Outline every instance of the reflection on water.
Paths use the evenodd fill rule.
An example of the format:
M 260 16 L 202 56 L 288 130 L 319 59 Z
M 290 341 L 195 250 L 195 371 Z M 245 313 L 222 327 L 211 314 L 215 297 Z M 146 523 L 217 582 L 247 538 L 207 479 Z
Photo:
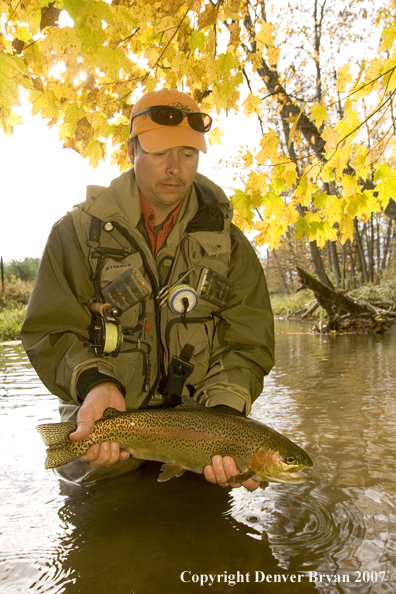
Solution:
M 84 490 L 60 483 L 52 473 L 44 470 L 45 451 L 34 425 L 57 418 L 57 400 L 46 391 L 30 366 L 20 344 L 0 344 L 0 425 L 3 463 L 0 478 L 0 594 L 28 593 L 157 594 L 161 589 L 177 594 L 204 591 L 254 593 L 356 592 L 369 594 L 396 592 L 396 479 L 394 473 L 394 454 L 396 447 L 396 409 L 395 332 L 386 336 L 318 336 L 307 333 L 307 326 L 287 322 L 278 324 L 277 364 L 251 414 L 299 443 L 312 457 L 314 464 L 310 481 L 300 485 L 271 484 L 264 490 L 249 493 L 244 490 L 222 490 L 206 483 L 201 476 L 190 473 L 161 485 L 156 481 L 160 464 L 149 463 L 131 475 L 105 482 Z M 210 587 L 210 574 L 216 579 Z

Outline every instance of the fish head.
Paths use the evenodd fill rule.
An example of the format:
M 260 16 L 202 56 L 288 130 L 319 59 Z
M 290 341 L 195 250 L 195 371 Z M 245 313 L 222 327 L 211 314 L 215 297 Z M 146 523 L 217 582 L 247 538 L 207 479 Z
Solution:
M 305 482 L 307 478 L 298 474 L 299 471 L 313 466 L 313 462 L 307 453 L 297 445 L 290 442 L 292 447 L 275 449 L 269 449 L 267 444 L 261 447 L 253 454 L 250 460 L 249 468 L 255 471 L 255 479 L 261 482 L 266 481 L 272 482 L 291 483 L 295 484 Z

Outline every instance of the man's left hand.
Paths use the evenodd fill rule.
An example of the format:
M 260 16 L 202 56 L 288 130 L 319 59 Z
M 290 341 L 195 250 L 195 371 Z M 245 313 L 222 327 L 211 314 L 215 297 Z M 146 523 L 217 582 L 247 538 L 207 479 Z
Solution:
M 204 476 L 208 482 L 224 487 L 229 487 L 229 479 L 234 476 L 236 476 L 240 473 L 233 458 L 229 456 L 224 457 L 217 455 L 212 458 L 212 466 L 206 466 L 204 470 Z M 244 486 L 247 490 L 252 491 L 256 490 L 261 484 L 253 479 L 249 479 L 241 484 L 235 484 L 231 486 L 234 488 Z

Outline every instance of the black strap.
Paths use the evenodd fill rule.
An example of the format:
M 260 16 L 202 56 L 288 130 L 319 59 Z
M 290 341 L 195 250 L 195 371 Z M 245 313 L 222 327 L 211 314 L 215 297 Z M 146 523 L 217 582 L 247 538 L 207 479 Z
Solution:
M 96 242 L 98 243 L 100 238 L 102 227 L 102 221 L 96 217 L 92 216 L 91 218 L 91 222 L 89 232 L 89 240 L 92 242 Z

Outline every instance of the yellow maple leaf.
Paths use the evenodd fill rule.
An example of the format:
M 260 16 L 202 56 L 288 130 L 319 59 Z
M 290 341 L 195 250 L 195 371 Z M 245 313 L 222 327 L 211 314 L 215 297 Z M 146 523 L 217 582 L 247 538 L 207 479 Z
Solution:
M 5 119 L 4 126 L 4 131 L 8 136 L 12 136 L 14 128 L 14 126 L 19 125 L 23 125 L 23 121 L 21 116 L 12 110 L 9 116 Z
M 256 38 L 258 45 L 261 49 L 266 46 L 274 46 L 274 40 L 273 33 L 275 28 L 274 24 L 262 21 L 261 26 L 261 30 L 256 34 Z
M 95 139 L 91 139 L 83 150 L 83 157 L 89 159 L 89 163 L 91 167 L 96 168 L 98 165 L 99 161 L 105 159 L 106 153 L 105 144 Z
M 384 67 L 383 60 L 380 58 L 375 58 L 369 62 L 368 66 L 366 71 L 365 82 L 376 79 L 379 77 L 383 70 L 383 65 Z
M 351 83 L 353 79 L 350 73 L 350 66 L 349 64 L 345 64 L 339 68 L 337 75 L 337 79 L 336 88 L 338 92 L 344 92 L 347 85 Z
M 360 177 L 365 180 L 368 175 L 369 171 L 370 161 L 368 157 L 368 150 L 366 146 L 362 145 L 355 146 L 355 148 L 352 161 L 352 165 L 355 169 L 356 177 Z
M 208 140 L 211 146 L 215 144 L 220 145 L 221 145 L 222 141 L 222 137 L 225 133 L 218 127 L 217 127 L 210 131 L 208 136 Z
M 373 190 L 366 190 L 363 192 L 357 192 L 354 196 L 350 197 L 349 202 L 346 206 L 346 211 L 353 219 L 356 215 L 361 222 L 365 222 L 370 219 L 373 212 L 377 212 L 381 210 L 380 205 L 378 199 L 373 196 Z
M 354 175 L 350 175 L 344 174 L 341 176 L 342 194 L 342 198 L 347 198 L 350 196 L 354 196 L 359 191 L 358 184 L 358 178 Z
M 233 215 L 233 217 L 232 221 L 237 227 L 243 231 L 250 231 L 251 229 L 251 220 L 250 220 L 240 212 L 239 211 L 235 211 Z
M 320 103 L 313 103 L 312 107 L 311 108 L 311 116 L 312 118 L 315 122 L 317 127 L 320 127 L 325 120 L 327 121 L 328 119 L 328 115 L 327 108 L 324 104 Z
M 268 221 L 259 221 L 254 227 L 261 232 L 255 236 L 255 242 L 257 246 L 261 246 L 267 243 L 271 251 L 280 244 L 280 240 L 282 236 L 286 231 L 286 229 L 276 221 L 273 218 Z
M 395 159 L 396 161 L 396 137 L 395 135 L 392 139 L 391 143 L 393 148 L 392 147 L 392 152 L 391 154 L 394 160 Z
M 267 192 L 268 182 L 267 176 L 264 172 L 257 173 L 253 171 L 249 173 L 245 187 L 245 192 L 249 194 L 253 194 L 254 192 L 258 192 L 263 194 Z
M 253 162 L 253 156 L 252 154 L 249 150 L 241 157 L 244 162 L 245 166 L 246 167 L 248 168 L 252 166 Z
M 340 134 L 330 126 L 328 126 L 322 131 L 322 136 L 326 143 L 325 148 L 327 155 L 335 150 L 340 139 Z
M 354 226 L 353 218 L 346 214 L 339 222 L 339 236 L 338 238 L 341 244 L 344 244 L 348 239 L 352 241 L 353 240 Z
M 343 146 L 338 148 L 335 154 L 330 161 L 331 164 L 334 168 L 335 176 L 337 180 L 343 175 L 344 169 L 348 166 L 348 162 L 350 158 L 352 151 L 352 140 L 350 137 L 343 145 Z
M 272 162 L 270 163 L 275 164 L 277 160 L 277 151 L 279 143 L 279 138 L 274 130 L 270 128 L 268 133 L 264 134 L 260 141 L 260 145 L 262 149 L 255 157 L 259 164 L 265 164 L 268 158 Z
M 244 100 L 243 104 L 244 108 L 244 114 L 249 118 L 253 113 L 255 114 L 259 114 L 260 112 L 261 100 L 259 96 L 258 95 L 254 95 L 251 93 L 249 93 L 248 97 Z
M 327 195 L 326 199 L 320 213 L 323 219 L 325 220 L 332 226 L 344 217 L 344 213 L 342 201 L 338 197 L 334 195 Z
M 387 93 L 394 91 L 396 88 L 396 76 L 395 72 L 396 68 L 396 56 L 393 56 L 387 60 L 384 64 L 383 72 L 387 72 L 380 80 L 381 85 L 383 89 L 385 89 Z
M 279 48 L 268 46 L 266 52 L 268 61 L 271 66 L 273 66 L 277 64 L 279 60 L 280 53 L 280 49 Z
M 326 164 L 322 169 L 320 173 L 320 180 L 321 178 L 323 182 L 330 182 L 335 180 L 334 172 L 333 168 L 330 164 Z
M 295 163 L 290 161 L 275 166 L 272 171 L 271 178 L 271 183 L 275 184 L 279 178 L 280 179 L 283 180 L 286 188 L 290 188 L 296 183 L 297 179 L 297 174 L 296 167 Z
M 306 176 L 302 176 L 296 189 L 295 190 L 293 199 L 294 203 L 299 203 L 303 206 L 308 206 L 311 202 L 312 196 L 317 190 L 317 185 L 313 183 L 309 182 L 308 177 Z
M 340 135 L 340 141 L 348 137 L 353 138 L 357 132 L 361 124 L 358 114 L 356 110 L 350 110 L 344 119 L 339 120 L 336 125 L 335 129 Z

